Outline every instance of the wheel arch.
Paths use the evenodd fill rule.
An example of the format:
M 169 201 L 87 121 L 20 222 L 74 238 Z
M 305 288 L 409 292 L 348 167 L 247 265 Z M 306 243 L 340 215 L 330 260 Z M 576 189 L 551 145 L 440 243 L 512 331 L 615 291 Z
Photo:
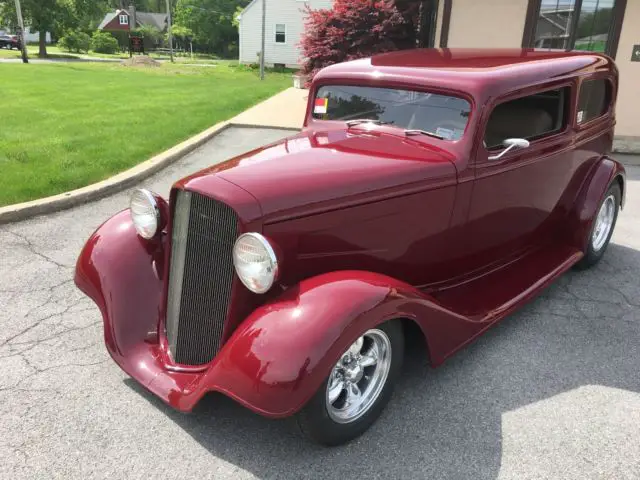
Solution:
M 604 156 L 594 164 L 583 184 L 570 212 L 566 225 L 569 242 L 585 253 L 588 242 L 588 237 L 591 230 L 593 221 L 603 197 L 612 184 L 617 183 L 621 189 L 621 208 L 624 203 L 626 188 L 626 173 L 622 164 L 611 157 Z
M 206 374 L 202 385 L 204 389 L 224 393 L 257 412 L 270 417 L 283 417 L 292 415 L 304 406 L 322 384 L 341 355 L 364 331 L 391 320 L 400 320 L 404 332 L 414 332 L 419 329 L 432 365 L 440 364 L 448 353 L 475 333 L 481 326 L 458 317 L 434 303 L 433 299 L 404 282 L 376 273 L 360 271 L 340 271 L 313 277 L 286 291 L 278 298 L 258 308 L 244 321 L 222 348 L 215 362 L 216 366 Z

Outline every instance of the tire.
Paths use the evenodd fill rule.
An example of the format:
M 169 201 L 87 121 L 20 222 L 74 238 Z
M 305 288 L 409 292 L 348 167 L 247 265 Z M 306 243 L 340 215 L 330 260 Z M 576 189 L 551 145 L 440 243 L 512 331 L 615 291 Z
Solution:
M 297 423 L 303 434 L 313 441 L 326 446 L 334 446 L 346 443 L 360 436 L 376 421 L 391 398 L 395 384 L 401 372 L 404 350 L 404 336 L 401 321 L 393 320 L 366 331 L 344 354 L 315 394 L 297 416 Z M 351 389 L 354 384 L 362 397 L 355 397 Z M 352 404 L 361 408 L 348 407 L 347 398 L 355 399 Z M 378 361 L 370 365 L 361 365 L 371 362 L 377 352 Z M 330 382 L 333 387 L 332 393 L 333 401 L 330 400 L 329 388 Z M 339 396 L 334 394 L 340 389 Z
M 589 236 L 587 240 L 587 247 L 584 257 L 577 263 L 575 267 L 580 270 L 586 269 L 592 267 L 598 263 L 603 256 L 607 248 L 614 230 L 620 208 L 621 198 L 621 192 L 619 183 L 615 182 L 609 187 L 600 204 L 593 220 L 593 224 L 589 232 Z M 599 222 L 600 215 L 604 215 L 603 219 L 604 223 Z M 608 216 L 605 209 L 610 209 Z M 599 230 L 604 227 L 605 231 Z

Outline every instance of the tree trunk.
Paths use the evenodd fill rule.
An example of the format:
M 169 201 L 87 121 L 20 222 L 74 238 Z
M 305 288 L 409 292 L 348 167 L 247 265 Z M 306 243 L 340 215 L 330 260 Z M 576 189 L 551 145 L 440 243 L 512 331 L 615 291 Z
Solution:
M 41 58 L 46 58 L 47 56 L 46 43 L 46 34 L 47 32 L 42 29 L 39 32 L 39 52 L 38 56 Z

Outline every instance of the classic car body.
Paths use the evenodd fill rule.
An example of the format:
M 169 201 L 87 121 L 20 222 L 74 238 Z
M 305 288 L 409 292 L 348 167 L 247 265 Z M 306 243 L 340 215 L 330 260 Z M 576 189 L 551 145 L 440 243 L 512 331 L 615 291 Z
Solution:
M 176 409 L 189 412 L 206 392 L 219 391 L 258 413 L 280 418 L 300 411 L 321 387 L 345 351 L 366 331 L 391 320 L 417 325 L 425 337 L 429 359 L 434 367 L 526 301 L 589 253 L 607 189 L 614 188 L 615 214 L 624 201 L 625 169 L 608 155 L 613 139 L 617 70 L 611 59 L 601 54 L 514 50 L 418 50 L 392 53 L 336 65 L 320 72 L 312 83 L 304 129 L 298 134 L 197 173 L 174 184 L 168 202 L 156 197 L 160 231 L 149 240 L 138 235 L 128 209 L 112 217 L 92 235 L 78 259 L 75 284 L 94 300 L 103 314 L 106 346 L 116 362 L 130 375 Z M 327 97 L 317 97 L 319 91 L 335 88 L 391 88 L 462 100 L 470 107 L 455 117 L 462 127 L 439 128 L 439 136 L 380 122 L 353 122 L 326 118 Z M 554 131 L 531 136 L 526 149 L 515 148 L 496 154 L 487 131 L 491 115 L 512 100 L 534 95 L 536 102 L 506 113 L 500 129 L 511 129 L 509 119 L 535 111 L 535 118 L 546 118 L 537 105 L 559 100 Z M 236 276 L 231 258 L 235 240 L 245 232 L 257 232 L 269 241 L 277 258 L 277 278 L 265 294 L 252 293 Z M 586 81 L 604 81 L 599 100 L 606 106 L 591 119 L 584 118 L 580 94 Z M 608 243 L 615 219 L 604 234 Z M 536 122 L 527 117 L 527 129 Z

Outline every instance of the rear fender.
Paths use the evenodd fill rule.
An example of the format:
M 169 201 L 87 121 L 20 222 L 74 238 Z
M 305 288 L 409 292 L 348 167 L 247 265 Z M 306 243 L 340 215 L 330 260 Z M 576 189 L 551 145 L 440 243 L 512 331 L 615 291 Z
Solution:
M 237 329 L 218 354 L 214 367 L 205 376 L 202 383 L 207 390 L 216 390 L 229 396 L 259 413 L 274 417 L 288 416 L 300 409 L 320 387 L 343 352 L 365 331 L 388 320 L 401 318 L 414 320 L 426 336 L 429 351 L 433 363 L 440 363 L 446 355 L 486 326 L 459 316 L 439 307 L 428 297 L 409 285 L 384 275 L 359 271 L 342 271 L 322 275 L 306 280 L 284 292 L 278 299 L 255 310 Z
M 621 192 L 621 206 L 624 206 L 626 191 L 626 173 L 624 167 L 617 161 L 609 157 L 602 157 L 592 169 L 588 178 L 583 185 L 569 217 L 570 236 L 572 244 L 583 251 L 587 249 L 589 235 L 598 208 L 610 185 L 615 181 L 620 182 Z

